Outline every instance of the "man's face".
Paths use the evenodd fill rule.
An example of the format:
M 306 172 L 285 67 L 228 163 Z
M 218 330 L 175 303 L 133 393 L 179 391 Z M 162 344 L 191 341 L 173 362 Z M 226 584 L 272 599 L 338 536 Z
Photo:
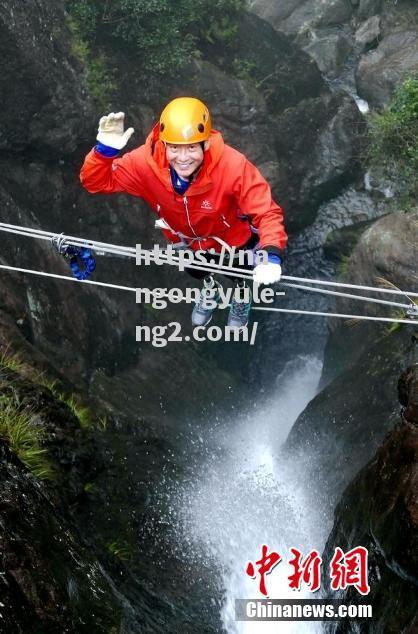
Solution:
M 186 178 L 192 174 L 201 164 L 203 160 L 204 153 L 200 143 L 190 144 L 180 144 L 178 145 L 166 143 L 166 156 L 170 165 L 182 178 Z

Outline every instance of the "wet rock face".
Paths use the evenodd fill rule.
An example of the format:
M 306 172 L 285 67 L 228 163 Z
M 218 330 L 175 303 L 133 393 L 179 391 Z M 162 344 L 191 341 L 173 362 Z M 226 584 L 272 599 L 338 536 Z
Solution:
M 352 44 L 347 36 L 340 34 L 332 34 L 327 37 L 319 38 L 315 40 L 305 47 L 305 51 L 314 58 L 321 72 L 330 76 L 336 76 L 341 69 L 352 49 Z
M 399 212 L 386 215 L 364 231 L 345 265 L 345 273 L 342 281 L 360 285 L 377 286 L 385 280 L 401 289 L 413 290 L 415 283 L 413 275 L 416 270 L 416 246 L 418 239 L 418 211 L 405 213 Z M 324 378 L 330 377 L 356 361 L 371 342 L 378 340 L 385 327 L 364 323 L 356 328 L 330 321 L 329 323 L 330 335 L 324 361 Z M 397 309 L 364 302 L 356 302 L 356 314 L 375 316 L 392 316 L 397 314 Z M 337 312 L 348 313 L 353 304 L 351 300 L 337 297 L 336 304 Z M 369 296 L 408 305 L 410 301 L 402 296 L 389 296 L 382 294 L 374 293 Z
M 370 45 L 380 37 L 381 33 L 381 19 L 378 15 L 374 15 L 361 25 L 355 34 L 355 43 L 364 46 Z
M 344 86 L 350 94 L 356 93 L 375 107 L 381 107 L 387 104 L 394 90 L 408 73 L 417 71 L 417 52 L 416 3 L 412 0 L 397 2 L 390 0 L 336 0 L 332 2 L 323 2 L 319 0 L 309 0 L 280 3 L 267 2 L 263 0 L 255 0 L 251 7 L 254 12 L 270 22 L 278 31 L 291 35 L 302 48 L 317 61 L 319 68 L 331 82 L 337 78 L 339 86 Z
M 92 114 L 90 101 L 80 82 L 76 71 L 67 60 L 70 55 L 70 40 L 63 9 L 60 3 L 31 3 L 9 0 L 0 2 L 0 54 L 2 59 L 8 61 L 3 66 L 0 83 L 3 119 L 0 135 L 0 149 L 15 152 L 31 146 L 38 150 L 60 155 L 74 151 L 80 138 L 91 123 Z
M 357 14 L 360 19 L 365 19 L 377 14 L 382 10 L 383 0 L 360 0 L 358 7 L 358 12 Z
M 356 222 L 349 226 L 334 230 L 327 235 L 326 240 L 323 247 L 326 258 L 337 263 L 341 263 L 344 258 L 348 258 L 351 254 L 363 232 L 377 220 L 373 219 L 371 220 L 364 220 Z
M 265 20 L 271 23 L 275 27 L 292 14 L 305 0 L 283 0 L 283 2 L 277 3 L 270 0 L 254 0 L 251 4 L 251 9 L 258 15 Z
M 415 338 L 411 344 L 414 327 L 381 325 L 363 321 L 354 324 L 340 320 L 330 320 L 331 335 L 326 346 L 322 383 L 323 389 L 311 402 L 292 428 L 286 445 L 289 449 L 303 455 L 308 445 L 310 458 L 307 467 L 314 482 L 320 481 L 325 506 L 330 510 L 349 481 L 370 459 L 385 435 L 395 425 L 397 412 L 396 386 L 398 378 L 415 354 Z M 403 289 L 414 287 L 414 273 L 416 269 L 417 213 L 392 213 L 376 221 L 362 234 L 349 260 L 344 282 L 373 286 L 379 276 Z M 338 297 L 334 312 L 372 316 L 391 316 L 395 308 Z M 407 304 L 403 296 L 388 299 Z M 333 448 L 328 452 L 324 451 L 324 447 Z
M 0 609 L 2 632 L 43 631 L 79 632 L 87 624 L 94 629 L 110 631 L 119 625 L 121 606 L 109 578 L 82 540 L 69 516 L 69 508 L 73 509 L 82 495 L 84 482 L 102 468 L 91 438 L 82 432 L 78 421 L 67 406 L 53 397 L 50 391 L 15 372 L 2 366 L 0 371 L 1 398 L 27 412 L 34 412 L 30 423 L 46 431 L 43 446 L 54 469 L 54 480 L 47 483 L 34 477 L 11 451 L 5 438 L 0 438 L 0 542 L 1 546 L 0 585 L 1 598 Z
M 2 632 L 64 632 L 76 634 L 88 628 L 95 632 L 113 634 L 120 630 L 129 634 L 145 631 L 183 632 L 190 634 L 200 631 L 210 634 L 221 630 L 211 601 L 221 601 L 215 582 L 210 592 L 201 589 L 202 569 L 185 564 L 184 558 L 170 551 L 164 533 L 155 517 L 156 506 L 150 502 L 161 482 L 178 481 L 184 472 L 184 447 L 171 443 L 173 435 L 160 419 L 157 433 L 152 422 L 144 419 L 125 426 L 115 417 L 109 417 L 99 430 L 92 426 L 86 430 L 63 400 L 38 383 L 39 374 L 32 379 L 0 364 L 0 398 L 27 412 L 34 412 L 29 423 L 44 430 L 42 445 L 53 470 L 53 480 L 36 479 L 10 450 L 7 439 L 0 437 L 0 541 L 1 549 L 0 578 L 0 615 Z M 31 374 L 35 371 L 28 364 L 24 371 Z
M 373 105 L 380 108 L 389 102 L 395 88 L 402 80 L 406 74 L 418 71 L 418 31 L 411 31 L 397 32 L 387 35 L 381 42 L 378 47 L 361 58 L 356 73 L 356 77 L 359 95 Z
M 405 408 L 403 414 L 404 419 L 408 422 L 418 426 L 418 368 L 416 364 L 408 367 L 402 374 L 398 382 L 398 394 L 401 405 Z
M 295 33 L 305 31 L 317 27 L 339 24 L 348 20 L 351 16 L 353 9 L 351 3 L 347 0 L 330 0 L 326 3 L 321 0 L 298 0 L 276 3 L 268 3 L 264 0 L 256 0 L 252 5 L 252 10 L 265 19 L 271 18 L 274 26 L 287 33 Z
M 288 216 L 288 224 L 291 229 L 298 228 L 312 221 L 319 202 L 332 197 L 353 177 L 358 167 L 357 157 L 359 148 L 359 138 L 363 130 L 364 122 L 353 100 L 341 92 L 331 97 L 327 96 L 303 101 L 294 108 L 286 110 L 277 120 L 277 126 L 275 134 L 278 155 L 283 157 L 282 185 L 279 198 L 291 212 Z
M 418 363 L 407 368 L 400 378 L 400 401 L 404 408 L 401 422 L 390 432 L 372 460 L 358 475 L 345 492 L 336 510 L 334 527 L 326 545 L 324 555 L 324 566 L 328 567 L 335 548 L 339 546 L 345 551 L 360 545 L 369 549 L 369 576 L 370 594 L 362 598 L 353 587 L 340 592 L 338 598 L 342 598 L 346 603 L 367 603 L 373 605 L 373 622 L 370 631 L 398 631 L 413 632 L 418 602 L 416 587 L 418 583 L 418 503 L 416 494 L 418 481 Z M 327 624 L 326 631 L 334 633 L 358 632 L 357 628 L 352 621 L 346 624 Z M 328 597 L 337 596 L 328 590 Z
M 119 605 L 101 568 L 96 561 L 80 543 L 77 533 L 65 517 L 60 512 L 45 488 L 34 479 L 10 453 L 4 440 L 0 440 L 0 505 L 1 515 L 0 538 L 2 556 L 0 580 L 1 601 L 0 612 L 3 632 L 44 631 L 79 632 L 84 625 L 96 631 L 110 631 L 119 624 Z
M 399 417 L 399 407 L 396 390 L 399 376 L 415 356 L 415 347 L 411 342 L 411 333 L 407 329 L 389 334 L 361 355 L 353 365 L 328 384 L 310 403 L 295 423 L 286 442 L 286 450 L 296 454 L 306 468 L 308 489 L 313 489 L 323 505 L 326 514 L 330 517 L 336 503 L 350 481 L 371 458 L 379 447 L 386 433 L 393 429 Z
M 352 185 L 331 200 L 320 205 L 315 221 L 291 239 L 286 252 L 286 270 L 300 277 L 311 278 L 313 272 L 325 280 L 335 279 L 336 266 L 342 266 L 341 259 L 350 255 L 353 247 L 367 226 L 385 213 L 381 201 L 372 199 L 367 191 L 359 192 Z M 277 373 L 288 361 L 310 353 L 322 357 L 328 334 L 328 322 L 322 317 L 283 313 L 278 320 L 276 315 L 272 316 L 264 327 L 263 345 L 255 379 L 256 386 L 260 380 L 266 385 L 278 375 L 271 372 L 273 366 Z M 286 295 L 280 299 L 280 305 L 284 308 L 326 312 L 334 312 L 335 307 L 333 296 L 316 293 L 301 293 L 296 290 L 287 289 Z M 350 312 L 354 312 L 357 307 L 353 304 L 350 308 Z M 279 341 L 280 353 L 278 356 L 276 347 Z
M 236 26 L 237 34 L 233 48 L 233 53 L 227 48 L 219 50 L 219 46 L 213 47 L 208 46 L 206 51 L 210 60 L 216 63 L 226 72 L 230 75 L 239 74 L 239 62 L 249 62 L 253 68 L 253 75 L 258 92 L 264 97 L 270 113 L 277 113 L 286 108 L 293 106 L 302 100 L 317 96 L 325 89 L 325 85 L 318 69 L 310 57 L 294 44 L 291 38 L 274 30 L 271 25 L 255 16 L 244 12 Z
M 418 236 L 418 211 L 412 212 L 399 212 L 390 214 L 380 219 L 371 227 L 364 232 L 357 247 L 350 258 L 348 274 L 353 283 L 363 283 L 355 280 L 363 280 L 376 278 L 379 274 L 401 288 L 413 285 L 413 281 L 416 262 L 416 247 Z

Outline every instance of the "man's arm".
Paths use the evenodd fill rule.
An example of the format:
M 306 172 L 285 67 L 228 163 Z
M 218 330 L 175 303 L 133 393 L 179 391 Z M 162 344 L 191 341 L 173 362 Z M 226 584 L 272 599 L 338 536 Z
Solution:
M 138 150 L 125 154 L 123 157 L 118 158 L 114 157 L 107 157 L 102 154 L 94 147 L 87 155 L 80 172 L 80 180 L 84 187 L 91 193 L 105 193 L 126 192 L 140 197 L 142 192 L 140 175 L 136 166 L 135 155 Z
M 138 149 L 126 154 L 122 158 L 117 158 L 120 151 L 127 143 L 134 131 L 132 127 L 124 132 L 124 113 L 112 113 L 100 119 L 97 138 L 98 144 L 87 154 L 80 173 L 80 179 L 84 187 L 91 193 L 103 193 L 126 192 L 139 196 L 141 195 L 140 176 L 135 158 Z
M 248 160 L 244 159 L 243 166 L 234 186 L 236 196 L 241 212 L 247 216 L 258 232 L 260 241 L 260 249 L 280 255 L 286 246 L 288 237 L 283 224 L 283 212 L 281 208 L 272 198 L 270 186 L 255 166 Z

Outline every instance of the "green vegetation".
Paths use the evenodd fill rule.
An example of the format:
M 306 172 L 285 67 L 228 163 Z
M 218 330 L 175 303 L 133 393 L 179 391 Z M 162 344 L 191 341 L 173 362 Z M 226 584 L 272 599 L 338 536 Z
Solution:
M 371 114 L 369 120 L 369 128 L 368 143 L 365 154 L 366 162 L 371 166 L 383 170 L 385 175 L 396 181 L 400 199 L 405 208 L 410 208 L 418 196 L 418 75 L 407 77 L 395 93 L 389 105 L 383 111 Z
M 72 54 L 78 60 L 85 70 L 85 79 L 88 90 L 97 107 L 104 111 L 110 110 L 112 94 L 116 91 L 117 87 L 112 69 L 110 69 L 108 61 L 105 55 L 101 50 L 94 53 L 82 34 L 87 26 L 78 20 L 76 16 L 68 15 L 68 25 L 72 34 Z
M 41 443 L 45 436 L 44 430 L 38 427 L 32 422 L 35 415 L 33 411 L 25 411 L 13 404 L 9 398 L 3 396 L 0 400 L 0 436 L 8 442 L 10 449 L 35 476 L 42 479 L 53 479 L 55 474 L 51 464 L 47 456 L 47 450 L 41 447 Z
M 122 561 L 125 561 L 129 559 L 131 555 L 131 549 L 129 545 L 121 540 L 118 539 L 114 541 L 106 544 L 108 551 L 113 555 Z
M 36 426 L 33 421 L 36 412 L 21 407 L 16 392 L 13 387 L 13 381 L 7 380 L 2 383 L 1 388 L 10 387 L 10 394 L 0 393 L 0 437 L 8 443 L 10 449 L 35 476 L 42 479 L 53 479 L 55 475 L 52 465 L 47 456 L 47 450 L 41 447 L 42 441 L 45 437 L 44 430 Z M 10 346 L 4 346 L 0 352 L 0 368 L 19 374 L 30 374 L 30 367 L 21 361 L 20 356 L 10 351 Z
M 90 493 L 94 491 L 95 487 L 95 483 L 93 482 L 88 482 L 83 486 L 84 490 L 86 493 Z
M 232 68 L 235 76 L 239 79 L 247 81 L 253 83 L 257 88 L 257 85 L 254 79 L 254 73 L 256 70 L 256 63 L 247 59 L 234 58 L 232 64 Z
M 87 429 L 94 428 L 101 431 L 105 431 L 108 424 L 108 418 L 104 415 L 98 417 L 92 414 L 91 410 L 87 407 L 81 404 L 75 395 L 66 395 L 59 386 L 59 381 L 47 377 L 44 373 L 36 374 L 33 368 L 26 364 L 20 359 L 19 355 L 10 351 L 10 347 L 6 346 L 0 350 L 0 368 L 8 369 L 19 374 L 24 374 L 37 384 L 47 388 L 51 392 L 55 399 L 65 404 L 71 411 L 73 415 L 77 418 L 82 429 Z M 5 398 L 0 396 L 0 402 Z
M 62 394 L 60 400 L 67 405 L 73 414 L 78 420 L 82 429 L 86 429 L 92 427 L 93 423 L 93 418 L 90 411 L 87 407 L 81 405 L 73 395 L 69 397 L 66 397 Z
M 393 322 L 388 325 L 386 329 L 386 333 L 384 333 L 388 336 L 402 329 L 403 324 L 398 322 Z M 400 313 L 392 315 L 392 318 L 397 319 L 401 319 L 405 318 L 405 314 L 403 313 Z
M 28 366 L 20 359 L 19 355 L 11 352 L 9 346 L 5 346 L 0 351 L 0 367 L 5 368 L 14 372 L 23 373 L 28 372 Z
M 10 449 L 35 476 L 41 479 L 55 479 L 57 475 L 48 456 L 48 450 L 42 447 L 42 443 L 46 438 L 46 431 L 40 424 L 41 419 L 38 412 L 28 407 L 23 407 L 17 386 L 19 378 L 22 374 L 33 382 L 50 390 L 54 398 L 67 406 L 78 420 L 82 429 L 96 429 L 104 432 L 108 425 L 108 419 L 105 415 L 99 416 L 94 416 L 89 408 L 81 404 L 75 395 L 66 395 L 62 390 L 58 381 L 50 378 L 42 372 L 40 373 L 22 361 L 19 355 L 11 351 L 11 347 L 7 345 L 0 349 L 0 370 L 6 370 L 16 375 L 11 377 L 5 373 L 0 384 L 0 437 L 8 443 Z M 86 493 L 92 491 L 93 483 L 86 483 L 85 488 Z
M 388 324 L 384 333 L 388 336 L 392 334 L 401 330 L 406 325 L 398 322 L 393 322 Z M 405 319 L 407 316 L 405 310 L 398 309 L 393 311 L 390 317 L 394 319 Z
M 60 389 L 58 380 L 53 380 L 44 377 L 38 383 L 49 389 L 53 395 L 55 399 L 65 404 L 71 411 L 73 415 L 77 418 L 82 429 L 89 429 L 94 427 L 99 430 L 105 431 L 107 427 L 107 418 L 104 416 L 98 418 L 94 416 L 89 408 L 81 404 L 75 395 L 67 395 Z
M 337 267 L 337 273 L 338 279 L 342 280 L 347 279 L 348 275 L 349 265 L 350 261 L 350 257 L 351 256 L 343 255 Z
M 144 79 L 151 76 L 176 76 L 187 61 L 192 57 L 199 57 L 206 42 L 226 46 L 233 41 L 236 35 L 236 17 L 246 6 L 247 0 L 214 0 L 210 3 L 205 0 L 179 0 L 175 3 L 171 0 L 80 0 L 66 0 L 73 32 L 77 35 L 79 43 L 83 42 L 82 56 L 87 62 L 86 67 L 91 69 L 92 59 L 89 48 L 112 41 L 133 55 L 139 75 Z M 100 73 L 94 73 L 90 70 L 90 75 L 100 82 Z

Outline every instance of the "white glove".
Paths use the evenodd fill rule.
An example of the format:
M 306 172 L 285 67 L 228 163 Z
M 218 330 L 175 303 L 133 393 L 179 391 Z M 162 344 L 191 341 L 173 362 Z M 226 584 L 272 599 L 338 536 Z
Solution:
M 123 112 L 115 113 L 111 112 L 109 115 L 101 117 L 98 130 L 97 141 L 109 147 L 120 150 L 127 144 L 134 131 L 132 127 L 124 131 L 124 119 L 125 115 Z
M 280 264 L 268 262 L 264 264 L 260 264 L 255 267 L 253 271 L 253 279 L 256 283 L 261 284 L 269 284 L 280 281 L 282 270 Z

